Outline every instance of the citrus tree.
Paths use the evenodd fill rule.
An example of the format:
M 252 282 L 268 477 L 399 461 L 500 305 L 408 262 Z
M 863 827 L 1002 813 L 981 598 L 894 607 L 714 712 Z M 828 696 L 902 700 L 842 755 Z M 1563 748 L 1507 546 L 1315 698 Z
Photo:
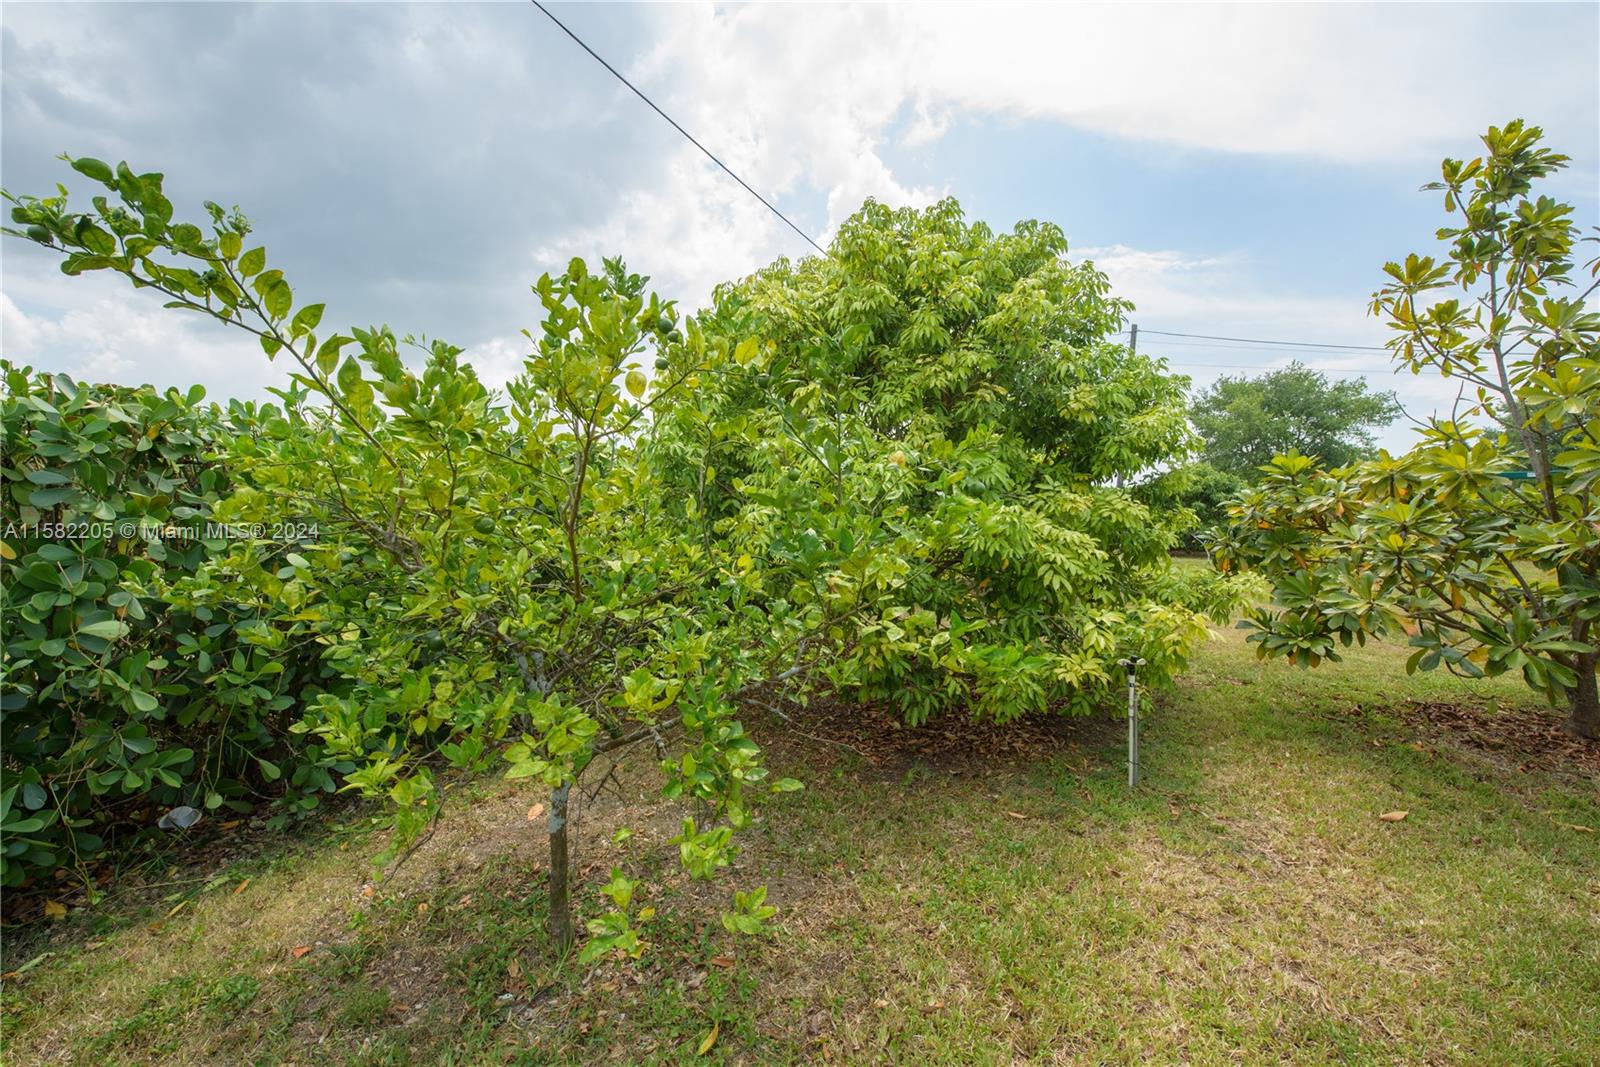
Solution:
M 1541 131 L 1518 120 L 1488 131 L 1477 159 L 1443 161 L 1441 180 L 1425 187 L 1440 193 L 1450 222 L 1438 231 L 1445 248 L 1441 257 L 1414 255 L 1386 265 L 1387 283 L 1373 295 L 1372 311 L 1389 321 L 1396 361 L 1414 372 L 1433 371 L 1461 384 L 1461 398 L 1450 417 L 1432 417 L 1409 452 L 1331 471 L 1300 454 L 1274 458 L 1261 485 L 1240 498 L 1215 554 L 1223 567 L 1259 567 L 1277 584 L 1276 604 L 1245 621 L 1262 655 L 1289 655 L 1310 666 L 1367 637 L 1410 634 L 1410 670 L 1444 668 L 1471 677 L 1517 671 L 1534 690 L 1567 707 L 1570 731 L 1600 738 L 1596 659 L 1600 603 L 1600 318 L 1587 303 L 1597 283 L 1577 271 L 1578 231 L 1571 206 L 1534 192 L 1535 183 L 1567 164 L 1567 158 L 1543 146 Z
M 644 448 L 654 408 L 677 393 L 691 394 L 742 348 L 676 325 L 676 312 L 615 260 L 593 273 L 580 259 L 533 287 L 543 316 L 522 374 L 500 398 L 442 341 L 400 339 L 383 326 L 318 336 L 323 305 L 301 302 L 261 247 L 246 247 L 250 224 L 239 214 L 208 203 L 208 226 L 175 221 L 159 175 L 77 158 L 71 167 L 108 189 L 87 211 L 73 211 L 65 196 L 13 198 L 14 233 L 61 251 L 64 272 L 114 271 L 180 310 L 201 313 L 254 334 L 269 359 L 289 362 L 291 384 L 224 458 L 239 480 L 211 509 L 219 522 L 246 532 L 290 517 L 314 533 L 291 546 L 243 535 L 174 586 L 173 600 L 196 612 L 221 602 L 250 604 L 261 620 L 248 639 L 266 648 L 311 647 L 338 677 L 307 696 L 294 730 L 315 738 L 327 762 L 347 765 L 344 786 L 393 800 L 403 841 L 412 838 L 439 809 L 438 764 L 478 769 L 503 760 L 511 775 L 549 788 L 550 924 L 557 946 L 572 942 L 567 833 L 572 789 L 596 759 L 642 743 L 657 747 L 673 793 L 699 802 L 675 842 L 690 873 L 707 877 L 730 862 L 732 831 L 746 823 L 759 796 L 799 784 L 771 781 L 736 715 L 742 691 L 798 676 L 802 625 L 751 601 L 751 576 L 716 546 L 676 536 Z M 618 871 L 607 891 L 618 907 L 593 922 L 587 953 L 641 950 L 631 883 Z M 728 925 L 753 930 L 771 911 L 756 891 L 740 894 Z M 648 378 L 641 367 L 650 354 L 673 370 Z

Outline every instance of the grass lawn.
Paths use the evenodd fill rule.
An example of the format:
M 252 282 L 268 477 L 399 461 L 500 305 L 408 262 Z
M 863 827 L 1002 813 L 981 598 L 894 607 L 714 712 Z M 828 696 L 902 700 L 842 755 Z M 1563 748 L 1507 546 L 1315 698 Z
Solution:
M 157 897 L 69 920 L 7 949 L 8 970 L 53 952 L 4 984 L 5 1063 L 614 1063 L 689 1062 L 1593 1064 L 1600 1061 L 1600 833 L 1600 784 L 1580 773 L 1530 767 L 1516 754 L 1479 753 L 1422 721 L 1410 701 L 1531 706 L 1521 685 L 1403 674 L 1403 649 L 1368 649 L 1314 672 L 1256 661 L 1236 634 L 1222 630 L 1175 692 L 1160 696 L 1145 720 L 1144 787 L 1126 790 L 1119 723 L 1084 724 L 997 765 L 949 751 L 873 762 L 837 744 L 774 742 L 768 761 L 809 788 L 774 800 L 731 876 L 709 889 L 679 879 L 669 845 L 680 809 L 654 798 L 645 759 L 580 814 L 580 901 L 592 911 L 611 864 L 653 875 L 646 900 L 660 909 L 644 960 L 585 968 L 549 960 L 542 935 L 540 842 L 527 815 L 535 797 L 494 779 L 456 786 L 437 833 L 389 879 L 376 883 L 369 859 L 381 846 L 365 818 Z M 772 939 L 737 939 L 716 920 L 730 886 L 765 883 L 781 910 Z M 626 850 L 609 842 L 623 823 L 639 829 Z

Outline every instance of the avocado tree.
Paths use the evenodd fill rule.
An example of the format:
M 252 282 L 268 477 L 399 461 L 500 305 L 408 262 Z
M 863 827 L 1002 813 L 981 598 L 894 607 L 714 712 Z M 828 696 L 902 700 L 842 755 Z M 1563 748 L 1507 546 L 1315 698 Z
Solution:
M 13 198 L 14 234 L 59 250 L 66 274 L 110 270 L 181 310 L 203 314 L 257 336 L 267 358 L 290 363 L 290 385 L 225 457 L 237 483 L 212 506 L 217 521 L 248 532 L 291 520 L 299 535 L 291 545 L 254 535 L 237 537 L 173 586 L 172 599 L 194 613 L 219 603 L 252 605 L 260 618 L 245 638 L 268 648 L 312 648 L 338 676 L 303 697 L 297 731 L 313 736 L 328 761 L 345 765 L 344 786 L 392 800 L 402 841 L 413 837 L 439 809 L 435 765 L 481 768 L 503 760 L 514 778 L 534 779 L 549 789 L 550 927 L 557 947 L 574 940 L 567 877 L 569 797 L 596 759 L 642 743 L 656 747 L 668 775 L 668 792 L 699 802 L 675 842 L 690 873 L 707 877 L 730 862 L 732 831 L 747 822 L 760 794 L 799 786 L 770 780 L 737 717 L 740 693 L 753 685 L 798 677 L 802 623 L 751 602 L 752 576 L 716 545 L 677 536 L 644 448 L 653 412 L 666 398 L 691 393 L 754 348 L 677 327 L 677 312 L 616 260 L 593 273 L 580 259 L 533 287 L 543 315 L 522 373 L 499 398 L 444 341 L 400 339 L 383 327 L 317 336 L 323 305 L 300 302 L 261 247 L 246 247 L 250 226 L 240 214 L 208 203 L 208 227 L 175 221 L 159 175 L 77 158 L 71 167 L 106 188 L 87 211 L 72 210 L 66 196 Z M 592 922 L 588 953 L 641 950 L 632 884 L 618 871 L 607 891 L 618 907 Z M 771 911 L 756 891 L 739 895 L 728 925 L 754 930 Z M 651 353 L 674 369 L 649 378 L 642 368 Z
M 1460 399 L 1450 417 L 1432 417 L 1409 452 L 1330 471 L 1294 453 L 1276 458 L 1263 484 L 1240 497 L 1216 554 L 1223 567 L 1260 567 L 1277 585 L 1276 604 L 1245 621 L 1262 655 L 1289 655 L 1308 666 L 1337 656 L 1337 648 L 1371 637 L 1410 633 L 1410 670 L 1440 667 L 1471 677 L 1519 671 L 1530 686 L 1568 708 L 1567 728 L 1583 737 L 1600 737 L 1596 668 L 1600 594 L 1600 317 L 1587 304 L 1598 283 L 1574 270 L 1578 236 L 1571 206 L 1534 193 L 1534 185 L 1568 161 L 1541 144 L 1542 131 L 1517 120 L 1485 133 L 1481 157 L 1443 162 L 1441 180 L 1424 187 L 1441 193 L 1450 222 L 1437 232 L 1446 249 L 1441 259 L 1414 254 L 1385 266 L 1388 282 L 1373 295 L 1371 309 L 1392 326 L 1394 358 L 1417 374 L 1429 369 L 1461 384 Z

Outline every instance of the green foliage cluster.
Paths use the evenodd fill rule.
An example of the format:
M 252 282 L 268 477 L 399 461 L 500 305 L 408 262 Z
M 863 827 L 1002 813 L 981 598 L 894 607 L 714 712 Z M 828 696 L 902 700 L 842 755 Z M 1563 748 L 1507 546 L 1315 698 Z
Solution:
M 217 450 L 232 480 L 207 507 L 216 521 L 247 529 L 293 519 L 317 534 L 290 547 L 259 537 L 227 539 L 175 584 L 172 603 L 192 612 L 232 606 L 248 616 L 251 649 L 305 650 L 327 679 L 305 690 L 291 729 L 347 787 L 392 801 L 402 842 L 433 819 L 443 799 L 436 768 L 503 768 L 550 790 L 551 914 L 557 944 L 571 941 L 565 832 L 569 792 L 596 761 L 649 745 L 667 774 L 666 794 L 694 802 L 675 842 L 689 874 L 709 878 L 732 863 L 735 836 L 765 796 L 801 786 L 771 779 L 739 716 L 745 707 L 805 697 L 820 686 L 895 701 L 911 723 L 962 704 L 995 720 L 1049 707 L 1088 712 L 1111 692 L 1118 657 L 1142 654 L 1156 683 L 1171 677 L 1205 633 L 1202 612 L 1223 612 L 1235 586 L 1216 578 L 1203 588 L 1174 578 L 1166 556 L 1179 520 L 1117 486 L 1187 447 L 1182 380 L 1109 340 L 1125 310 L 1093 268 L 1068 265 L 1059 229 L 1030 223 L 1005 236 L 965 223 L 953 201 L 916 213 L 869 205 L 843 228 L 831 257 L 775 267 L 719 291 L 714 308 L 688 321 L 616 259 L 594 272 L 580 259 L 532 287 L 542 315 L 521 374 L 500 394 L 490 392 L 450 344 L 375 327 L 318 337 L 323 305 L 300 300 L 236 213 L 208 204 L 209 229 L 174 221 L 159 176 L 79 158 L 71 166 L 113 192 L 80 214 L 59 197 L 14 199 L 14 232 L 62 251 L 64 271 L 105 270 L 257 337 L 268 359 L 288 361 L 291 384 Z M 599 951 L 639 952 L 649 911 L 620 872 L 606 892 L 615 907 L 589 925 Z M 756 933 L 773 912 L 754 888 L 736 895 L 727 926 Z
M 1226 521 L 1228 503 L 1247 487 L 1261 481 L 1263 470 L 1273 457 L 1293 451 L 1318 457 L 1328 467 L 1344 467 L 1374 454 L 1374 431 L 1391 424 L 1402 412 L 1393 392 L 1373 392 L 1362 378 L 1334 381 L 1296 361 L 1255 377 L 1223 376 L 1194 398 L 1189 415 L 1201 442 L 1197 459 L 1160 482 L 1159 488 L 1195 513 L 1195 525 L 1184 536 L 1184 548 L 1205 549 L 1218 526 Z
M 8 773 L 0 801 L 0 827 L 6 836 L 0 882 L 13 887 L 31 872 L 75 865 L 102 847 L 107 827 L 127 823 L 130 807 L 246 808 L 289 759 L 301 765 L 272 792 L 288 787 L 291 809 L 308 810 L 347 766 L 327 768 L 286 733 L 298 692 L 316 682 L 322 670 L 315 653 L 271 641 L 254 609 L 225 596 L 200 596 L 205 569 L 224 544 L 209 522 L 216 504 L 235 489 L 226 466 L 216 461 L 233 436 L 253 430 L 259 412 L 237 402 L 226 412 L 202 402 L 203 392 L 88 385 L 4 363 L 4 463 L 0 467 L 0 611 L 5 617 L 0 733 Z
M 953 200 L 922 210 L 891 210 L 872 201 L 842 226 L 829 257 L 773 266 L 719 292 L 703 326 L 712 337 L 764 339 L 758 358 L 667 410 L 656 447 L 675 459 L 685 520 L 699 523 L 703 542 L 726 538 L 763 571 L 766 601 L 786 611 L 807 596 L 818 572 L 831 572 L 826 595 L 862 617 L 854 631 L 823 622 L 832 653 L 823 666 L 830 685 L 894 704 L 912 725 L 957 706 L 996 720 L 1053 707 L 1082 713 L 1101 705 L 1120 679 L 1117 658 L 1141 654 L 1156 682 L 1172 677 L 1206 629 L 1202 618 L 1165 595 L 1180 514 L 1148 506 L 1119 484 L 1171 459 L 1189 444 L 1182 379 L 1111 340 L 1127 308 L 1093 266 L 1068 264 L 1065 239 L 1057 227 L 1026 222 L 1007 235 L 965 221 Z
M 1437 184 L 1453 223 L 1438 232 L 1447 249 L 1443 259 L 1414 255 L 1386 265 L 1388 283 L 1374 294 L 1371 308 L 1393 326 L 1395 358 L 1414 371 L 1429 369 L 1462 383 L 1463 400 L 1450 418 L 1434 417 L 1409 452 L 1330 471 L 1297 454 L 1277 457 L 1263 485 L 1241 496 L 1216 554 L 1225 565 L 1258 567 L 1277 584 L 1277 604 L 1246 621 L 1260 650 L 1314 665 L 1355 641 L 1404 632 L 1416 648 L 1410 669 L 1444 668 L 1472 677 L 1518 671 L 1529 686 L 1570 708 L 1569 728 L 1583 736 L 1600 737 L 1596 676 L 1600 589 L 1600 317 L 1585 303 L 1600 283 L 1573 279 L 1578 233 L 1570 206 L 1532 192 L 1534 184 L 1568 162 L 1541 144 L 1542 131 L 1516 120 L 1483 136 L 1484 155 L 1467 162 L 1447 158 Z
M 1402 412 L 1393 392 L 1374 392 L 1361 377 L 1332 381 L 1324 374 L 1296 362 L 1256 377 L 1222 376 L 1195 399 L 1190 416 L 1203 442 L 1202 459 L 1215 470 L 1251 481 L 1274 456 L 1294 451 L 1317 457 L 1328 467 L 1344 467 L 1370 456 L 1375 448 L 1374 431 L 1389 426 Z

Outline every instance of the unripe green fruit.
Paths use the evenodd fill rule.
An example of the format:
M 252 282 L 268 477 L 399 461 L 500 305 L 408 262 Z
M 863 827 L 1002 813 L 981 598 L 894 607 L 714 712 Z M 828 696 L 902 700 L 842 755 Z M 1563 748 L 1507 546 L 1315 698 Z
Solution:
M 474 523 L 474 528 L 478 533 L 486 535 L 494 533 L 495 528 L 495 524 L 493 519 L 488 516 L 479 516 Z

